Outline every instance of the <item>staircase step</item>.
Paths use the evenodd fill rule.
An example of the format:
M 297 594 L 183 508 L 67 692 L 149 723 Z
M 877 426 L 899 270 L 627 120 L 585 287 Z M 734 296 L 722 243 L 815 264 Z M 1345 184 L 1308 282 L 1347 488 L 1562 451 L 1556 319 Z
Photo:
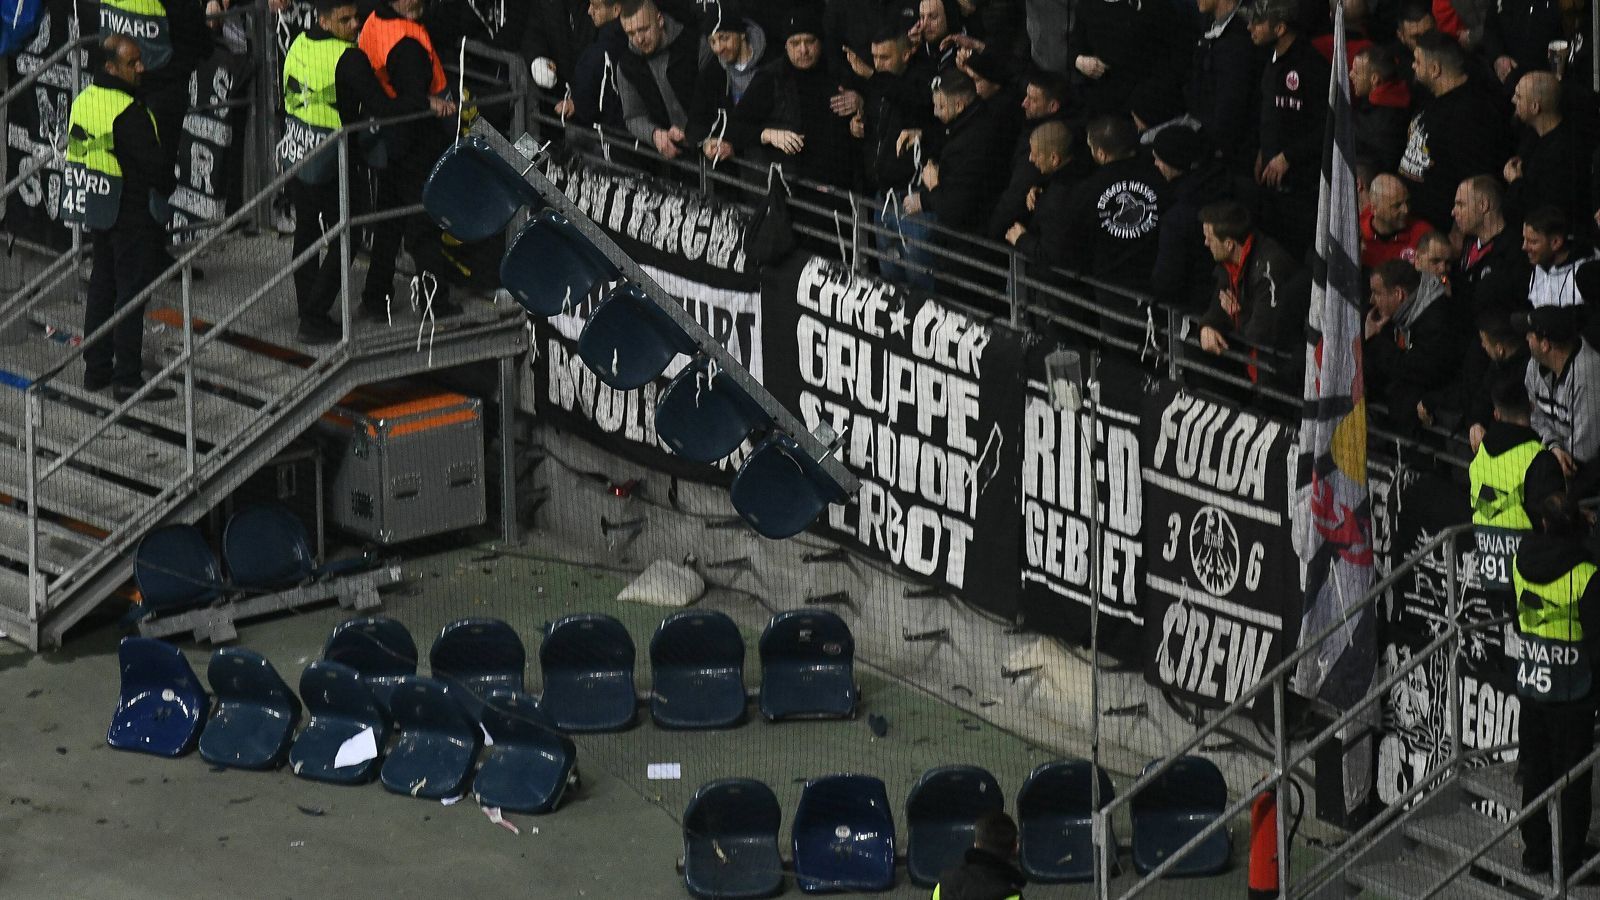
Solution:
M 171 441 L 150 433 L 113 424 L 77 453 L 75 460 L 84 466 L 98 468 L 147 485 L 163 489 L 184 474 L 183 449 Z M 70 450 L 105 418 L 104 414 L 76 407 L 57 400 L 48 400 L 42 404 L 42 426 L 35 434 L 39 447 L 60 455 Z M 17 447 L 23 447 L 25 440 L 25 395 L 20 391 L 0 388 L 0 434 L 10 435 Z
M 1438 884 L 1454 865 L 1422 853 L 1416 853 L 1371 863 L 1359 862 L 1347 869 L 1345 875 L 1348 882 L 1389 900 L 1419 900 Z M 1503 890 L 1464 873 L 1435 897 L 1472 898 L 1476 900 L 1517 900 L 1519 895 Z
M 195 355 L 196 378 L 263 402 L 269 401 L 289 390 L 304 371 L 286 362 L 218 340 L 207 344 Z M 145 372 L 150 374 L 156 373 L 183 353 L 182 317 L 179 309 L 161 308 L 148 310 L 143 347 Z M 82 312 L 76 303 L 42 305 L 30 311 L 34 321 L 42 326 L 67 334 L 78 335 L 81 331 Z
M 1516 762 L 1505 762 L 1465 770 L 1459 780 L 1460 786 L 1468 793 L 1475 797 L 1495 802 L 1508 809 L 1521 809 L 1521 787 L 1515 780 Z
M 1424 845 L 1442 851 L 1446 857 L 1458 859 L 1475 850 L 1504 828 L 1503 824 L 1473 809 L 1469 804 L 1473 797 L 1453 786 L 1442 788 L 1409 815 L 1403 829 L 1406 836 Z M 1543 894 L 1552 889 L 1549 878 L 1525 874 L 1521 867 L 1521 845 L 1517 830 L 1513 830 L 1476 859 L 1476 865 L 1498 877 L 1528 890 Z
M 201 390 L 196 392 L 195 427 L 199 442 L 215 445 L 234 437 L 256 414 L 255 409 Z M 66 351 L 65 347 L 47 339 L 23 340 L 0 348 L 0 373 L 31 380 L 58 363 Z M 139 403 L 127 413 L 132 419 L 180 433 L 184 433 L 184 407 L 181 394 L 182 383 L 180 378 L 166 385 L 179 391 L 181 396 L 169 401 Z M 76 363 L 49 383 L 50 389 L 85 405 L 109 411 L 120 405 L 109 396 L 86 391 L 81 386 L 81 366 Z
M 96 543 L 92 538 L 71 531 L 49 521 L 40 521 L 40 539 L 38 545 L 40 566 L 42 570 L 53 575 L 60 574 L 92 550 Z M 0 560 L 13 564 L 16 568 L 25 570 L 27 565 L 27 536 L 28 522 L 26 514 L 7 506 L 0 506 Z
M 26 575 L 9 569 L 0 568 L 0 631 L 9 631 L 16 628 L 19 632 L 29 628 L 28 610 L 29 606 L 28 584 Z
M 150 498 L 128 488 L 67 466 L 57 470 L 40 484 L 39 502 L 41 509 L 112 532 L 144 509 Z M 28 497 L 26 457 L 23 451 L 0 444 L 0 491 L 20 499 Z

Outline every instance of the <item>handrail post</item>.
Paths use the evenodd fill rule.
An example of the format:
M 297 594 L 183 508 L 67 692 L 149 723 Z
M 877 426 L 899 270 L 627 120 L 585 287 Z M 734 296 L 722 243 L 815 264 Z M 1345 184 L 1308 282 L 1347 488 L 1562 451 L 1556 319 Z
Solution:
M 1167 307 L 1168 322 L 1167 337 L 1167 377 L 1176 382 L 1181 381 L 1181 368 L 1179 360 L 1184 328 L 1186 324 L 1185 318 L 1179 310 L 1173 307 Z
M 339 219 L 341 231 L 339 237 L 341 329 L 341 344 L 347 345 L 354 338 L 351 302 L 351 283 L 350 270 L 352 265 L 351 226 L 349 132 L 341 132 L 337 147 Z
M 1109 814 L 1097 806 L 1092 813 L 1092 839 L 1095 857 L 1095 876 L 1096 896 L 1102 900 L 1109 900 L 1110 892 L 1112 849 L 1109 845 L 1110 828 L 1108 818 Z M 1098 784 L 1098 772 L 1091 772 L 1091 784 Z
M 1103 538 L 1100 521 L 1099 480 L 1092 474 L 1096 472 L 1095 454 L 1098 444 L 1100 393 L 1098 389 L 1097 353 L 1090 351 L 1083 395 L 1089 405 L 1086 464 L 1091 474 L 1088 507 L 1090 535 L 1090 564 L 1087 569 L 1090 579 L 1090 663 L 1091 667 L 1090 700 L 1090 748 L 1091 762 L 1090 787 L 1092 808 L 1098 812 L 1102 805 L 1100 780 L 1101 762 L 1100 739 L 1100 677 L 1099 654 L 1101 590 L 1102 542 Z M 1075 447 L 1068 451 L 1076 455 L 1079 449 Z
M 853 191 L 848 194 L 851 211 L 850 263 L 855 274 L 865 273 L 866 269 L 863 261 L 862 248 L 864 228 L 862 220 L 860 199 Z
M 1289 776 L 1288 763 L 1286 707 L 1284 683 L 1281 677 L 1273 680 L 1273 708 L 1274 726 L 1273 747 L 1276 776 L 1275 792 L 1276 796 L 1274 829 L 1276 837 L 1276 845 L 1279 898 L 1288 898 L 1290 886 L 1288 833 L 1285 823 L 1288 811 L 1289 795 L 1284 789 Z
M 197 473 L 196 457 L 194 359 L 194 337 L 192 311 L 192 263 L 184 262 L 181 275 L 181 303 L 184 370 L 184 429 L 186 476 L 192 482 Z
M 1565 896 L 1565 870 L 1562 848 L 1562 829 L 1561 796 L 1571 785 L 1565 785 L 1546 801 L 1551 828 L 1551 849 L 1552 865 L 1551 870 L 1553 881 L 1558 887 L 1558 895 Z
M 74 222 L 69 226 L 72 260 L 70 265 L 74 282 L 74 290 L 77 302 L 81 306 L 87 303 L 87 284 L 80 276 L 84 261 L 83 250 L 83 226 L 81 222 Z M 71 49 L 67 54 L 71 76 L 69 104 L 80 93 L 81 73 L 80 53 L 77 49 Z M 40 178 L 42 182 L 47 178 L 41 167 Z M 65 153 L 64 144 L 56 150 Z
M 1454 535 L 1441 549 L 1445 555 L 1446 573 L 1446 613 L 1452 637 L 1447 664 L 1447 706 L 1449 718 L 1446 733 L 1451 746 L 1449 755 L 1446 760 L 1447 772 L 1454 775 L 1459 763 L 1462 741 L 1462 702 L 1459 667 L 1463 644 L 1463 637 L 1460 616 L 1459 588 L 1456 567 L 1456 541 L 1460 535 Z
M 1021 254 L 1014 249 L 1008 255 L 1007 293 L 1009 302 L 1010 324 L 1012 328 L 1021 330 L 1024 326 L 1026 303 L 1026 291 L 1023 281 L 1025 275 L 1026 263 Z
M 42 407 L 37 388 L 31 385 L 25 392 L 25 443 L 27 487 L 27 537 L 29 608 L 30 621 L 37 624 L 44 601 L 39 562 L 39 533 L 36 430 L 42 420 Z

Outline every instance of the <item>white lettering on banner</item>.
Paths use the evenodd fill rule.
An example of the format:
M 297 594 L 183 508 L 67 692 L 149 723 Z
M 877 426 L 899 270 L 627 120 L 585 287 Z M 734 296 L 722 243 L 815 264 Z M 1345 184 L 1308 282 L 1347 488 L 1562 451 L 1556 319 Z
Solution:
M 746 272 L 746 257 L 743 246 L 745 216 L 737 207 L 698 196 L 662 190 L 640 178 L 621 178 L 601 170 L 582 167 L 568 169 L 557 166 L 550 169 L 549 178 L 588 216 L 613 233 L 623 234 L 663 253 L 736 273 Z
M 1171 604 L 1164 613 L 1156 663 L 1161 681 L 1189 692 L 1231 703 L 1260 679 L 1277 632 L 1207 612 L 1196 605 L 1181 602 Z M 1173 649 L 1175 640 L 1181 640 L 1177 650 Z
M 1173 469 L 1180 478 L 1218 491 L 1261 502 L 1265 500 L 1268 464 L 1272 461 L 1271 449 L 1280 432 L 1279 424 L 1179 393 L 1163 412 L 1154 453 L 1154 469 L 1163 468 L 1169 450 L 1175 454 Z
M 1105 528 L 1102 534 L 1099 574 L 1101 595 L 1107 606 L 1123 607 L 1114 613 L 1142 624 L 1137 604 L 1138 564 L 1142 554 L 1142 491 L 1137 433 L 1117 422 L 1113 410 L 1103 410 L 1095 443 L 1105 460 L 1092 460 L 1090 442 L 1082 435 L 1088 414 L 1054 410 L 1043 394 L 1043 384 L 1029 381 L 1024 410 L 1024 443 L 1021 475 L 1024 554 L 1023 579 L 1045 584 L 1058 593 L 1087 604 L 1090 584 L 1090 525 L 1091 491 L 1098 491 L 1103 500 L 1097 507 Z

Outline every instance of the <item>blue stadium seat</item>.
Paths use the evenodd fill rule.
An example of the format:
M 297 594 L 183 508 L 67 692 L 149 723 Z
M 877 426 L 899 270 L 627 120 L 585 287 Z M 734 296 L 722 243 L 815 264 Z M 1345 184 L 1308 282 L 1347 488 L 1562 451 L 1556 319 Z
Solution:
M 1218 768 L 1208 760 L 1198 756 L 1184 756 L 1131 800 L 1133 861 L 1138 872 L 1145 874 L 1163 863 L 1204 828 L 1219 817 L 1228 804 L 1226 783 Z M 1224 826 L 1204 841 L 1167 872 L 1169 877 L 1205 876 L 1220 873 L 1228 867 L 1232 849 L 1228 828 Z M 1146 765 L 1144 772 L 1152 771 L 1162 760 L 1157 758 Z
M 778 844 L 782 813 L 772 789 L 758 780 L 733 778 L 714 781 L 702 785 L 690 800 L 683 818 L 684 846 L 684 881 L 689 894 L 703 900 L 721 900 L 725 898 L 762 898 L 777 895 L 783 889 L 783 867 Z
M 745 652 L 743 638 L 734 622 L 722 612 L 697 610 L 677 612 L 665 619 L 649 643 L 653 683 L 651 698 L 652 719 L 660 727 L 682 729 L 708 729 L 732 727 L 744 721 L 746 705 L 743 671 Z
M 918 780 L 909 793 L 906 810 L 908 875 L 915 885 L 932 888 L 945 870 L 961 863 L 967 850 L 973 846 L 975 822 L 984 814 L 1004 809 L 1004 799 L 996 778 L 982 767 L 953 765 L 928 770 Z
M 563 618 L 549 626 L 539 651 L 544 690 L 539 704 L 556 728 L 570 732 L 599 732 L 624 730 L 635 724 L 637 703 L 633 675 L 636 648 L 622 623 L 604 614 L 579 614 Z
M 759 646 L 762 669 L 759 706 L 763 716 L 770 720 L 793 718 L 845 718 L 854 716 L 858 694 L 853 674 L 853 635 L 840 617 L 830 611 L 805 609 L 784 612 L 774 616 L 761 636 Z
M 445 626 L 431 647 L 429 658 L 432 677 L 450 686 L 461 703 L 475 719 L 479 716 L 486 698 L 495 690 L 523 691 L 526 654 L 519 636 L 506 622 L 492 618 L 470 618 L 454 621 Z
M 277 503 L 265 503 L 245 507 L 230 517 L 223 534 L 223 554 L 231 580 L 237 586 L 254 590 L 281 591 L 323 576 L 351 571 L 366 564 L 366 559 L 358 558 L 319 567 L 305 525 L 287 507 Z
M 424 185 L 422 199 L 425 210 L 437 225 L 465 244 L 486 240 L 507 228 L 511 220 L 522 207 L 538 201 L 538 194 L 523 178 L 521 174 L 504 161 L 479 138 L 470 137 L 453 144 L 436 162 Z
M 418 651 L 412 636 L 402 623 L 382 615 L 348 620 L 336 625 L 323 650 L 322 659 L 353 668 L 368 685 L 381 709 L 388 710 L 389 696 L 401 678 L 416 675 Z
M 533 215 L 514 237 L 501 261 L 500 276 L 502 285 L 528 313 L 545 318 L 559 314 L 567 308 L 577 309 L 597 286 L 620 278 L 617 268 L 564 217 L 553 210 L 543 209 Z
M 730 494 L 734 508 L 758 534 L 771 539 L 786 538 L 805 530 L 830 503 L 842 503 L 847 499 L 845 493 L 828 473 L 788 435 L 774 434 L 764 439 L 743 463 L 731 487 Z
M 222 596 L 223 581 L 217 559 L 197 527 L 186 524 L 174 524 L 155 529 L 141 538 L 134 555 L 134 577 L 142 599 L 142 613 L 148 615 L 208 604 Z
M 1093 880 L 1095 869 L 1092 823 L 1093 803 L 1090 762 L 1082 760 L 1045 762 L 1034 769 L 1019 791 L 1017 799 L 1021 867 L 1032 881 L 1056 883 Z M 1102 806 L 1115 798 L 1113 784 L 1102 769 L 1098 772 Z M 1113 848 L 1111 855 L 1114 863 L 1117 854 Z M 1110 839 L 1114 849 L 1116 839 L 1113 834 Z
M 764 410 L 723 371 L 708 372 L 709 363 L 703 357 L 684 368 L 661 394 L 656 404 L 655 423 L 658 437 L 678 455 L 697 462 L 715 462 L 731 454 L 755 431 L 770 426 L 771 420 Z
M 576 747 L 571 740 L 548 727 L 543 713 L 534 699 L 522 693 L 500 690 L 489 695 L 481 714 L 481 722 L 493 744 L 484 749 L 483 761 L 473 784 L 473 794 L 479 805 L 499 807 L 507 811 L 538 814 L 554 811 L 563 798 L 576 762 Z
M 383 762 L 380 779 L 389 791 L 422 798 L 439 799 L 461 795 L 465 788 L 482 740 L 481 730 L 457 700 L 453 691 L 442 682 L 430 678 L 409 677 L 401 679 L 391 695 L 391 709 L 399 739 Z
M 294 775 L 313 780 L 343 784 L 364 784 L 377 773 L 381 756 L 342 766 L 336 763 L 340 748 L 367 729 L 372 730 L 374 747 L 381 753 L 389 734 L 388 724 L 369 687 L 356 670 L 348 666 L 323 660 L 314 662 L 304 670 L 300 682 L 300 690 L 308 715 L 308 722 L 290 750 L 289 761 Z
M 108 744 L 114 748 L 166 756 L 178 756 L 192 749 L 209 709 L 210 699 L 183 654 L 171 644 L 152 638 L 126 637 L 118 647 L 121 677 L 120 696 L 107 737 Z
M 680 353 L 693 353 L 696 348 L 685 332 L 636 285 L 624 284 L 613 289 L 591 313 L 579 338 L 578 354 L 602 382 L 619 391 L 635 390 L 656 379 Z
M 895 879 L 895 824 L 883 781 L 865 775 L 832 775 L 808 781 L 803 789 L 792 826 L 794 868 L 797 882 L 804 892 L 884 891 L 893 887 Z
M 273 769 L 282 764 L 289 749 L 301 711 L 301 703 L 266 658 L 245 648 L 229 647 L 215 650 L 208 665 L 207 677 L 218 704 L 206 725 L 199 741 L 200 756 L 214 765 L 248 769 Z

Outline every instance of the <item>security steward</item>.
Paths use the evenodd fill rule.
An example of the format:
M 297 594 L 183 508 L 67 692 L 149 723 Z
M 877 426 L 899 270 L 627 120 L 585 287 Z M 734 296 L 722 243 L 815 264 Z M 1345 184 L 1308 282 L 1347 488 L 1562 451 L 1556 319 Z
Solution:
M 379 4 L 362 25 L 359 42 L 384 92 L 399 103 L 414 104 L 430 97 L 440 99 L 444 116 L 455 116 L 456 104 L 446 96 L 449 88 L 439 54 L 422 22 L 425 0 L 394 0 Z M 450 266 L 443 254 L 440 231 L 423 212 L 374 224 L 370 266 L 362 297 L 363 317 L 386 320 L 393 289 L 395 262 L 402 240 L 419 268 L 414 295 L 426 313 L 439 317 L 461 313 L 461 307 L 449 301 L 449 284 L 443 279 Z M 420 203 L 424 182 L 434 163 L 452 141 L 453 120 L 448 125 L 432 119 L 405 123 L 384 129 L 388 166 L 378 174 L 379 206 L 394 207 Z
M 83 225 L 91 235 L 92 263 L 83 328 L 86 336 L 93 333 L 154 280 L 160 269 L 165 233 L 151 212 L 162 207 L 175 185 L 173 170 L 164 155 L 156 121 L 148 109 L 135 98 L 144 71 L 139 44 L 125 35 L 106 36 L 91 52 L 93 81 L 74 101 L 70 111 L 61 212 L 64 222 Z M 108 339 L 95 340 L 85 348 L 85 387 L 95 392 L 112 386 L 117 400 L 128 400 L 144 383 L 142 372 L 143 315 L 134 313 L 117 322 Z M 170 400 L 176 395 L 170 388 L 155 388 L 142 399 L 153 401 Z
M 361 23 L 355 0 L 316 0 L 316 21 L 290 45 L 283 65 L 282 86 L 284 101 L 283 137 L 277 148 L 280 167 L 285 171 L 308 156 L 325 139 L 349 122 L 432 110 L 438 116 L 448 115 L 451 105 L 440 97 L 411 95 L 393 98 L 380 84 L 366 56 L 354 43 Z M 298 258 L 325 233 L 335 228 L 340 218 L 336 148 L 329 146 L 316 153 L 289 184 L 289 194 L 296 211 L 291 258 Z M 343 329 L 328 315 L 340 287 L 340 254 L 336 240 L 294 271 L 300 340 L 311 345 L 338 340 Z M 373 161 L 381 155 L 381 146 L 363 133 L 351 147 L 351 153 Z
M 1523 536 L 1533 527 L 1523 506 L 1523 486 L 1527 468 L 1542 448 L 1539 436 L 1530 426 L 1531 407 L 1520 373 L 1511 373 L 1494 381 L 1492 388 L 1493 420 L 1487 428 L 1469 467 L 1470 498 L 1481 580 L 1486 590 L 1505 593 L 1511 590 L 1510 563 Z
M 1524 505 L 1534 529 L 1522 540 L 1513 564 L 1517 636 L 1510 649 L 1516 668 L 1517 691 L 1521 701 L 1519 765 L 1524 806 L 1564 776 L 1593 749 L 1596 705 L 1593 670 L 1594 642 L 1600 635 L 1600 579 L 1594 578 L 1597 568 L 1585 539 L 1590 524 L 1579 511 L 1557 458 L 1548 451 L 1541 451 L 1528 466 L 1524 487 Z M 1578 773 L 1560 794 L 1562 870 L 1570 873 L 1582 862 L 1591 815 L 1592 769 Z M 1522 824 L 1523 868 L 1530 873 L 1548 872 L 1552 866 L 1552 837 L 1549 817 L 1542 812 L 1528 817 Z
M 932 894 L 933 900 L 1022 900 L 1021 888 L 1026 884 L 1026 878 L 1014 865 L 1018 850 L 1018 828 L 1010 816 L 999 810 L 993 810 L 980 817 L 974 826 L 974 845 L 966 851 L 963 862 L 942 874 Z

